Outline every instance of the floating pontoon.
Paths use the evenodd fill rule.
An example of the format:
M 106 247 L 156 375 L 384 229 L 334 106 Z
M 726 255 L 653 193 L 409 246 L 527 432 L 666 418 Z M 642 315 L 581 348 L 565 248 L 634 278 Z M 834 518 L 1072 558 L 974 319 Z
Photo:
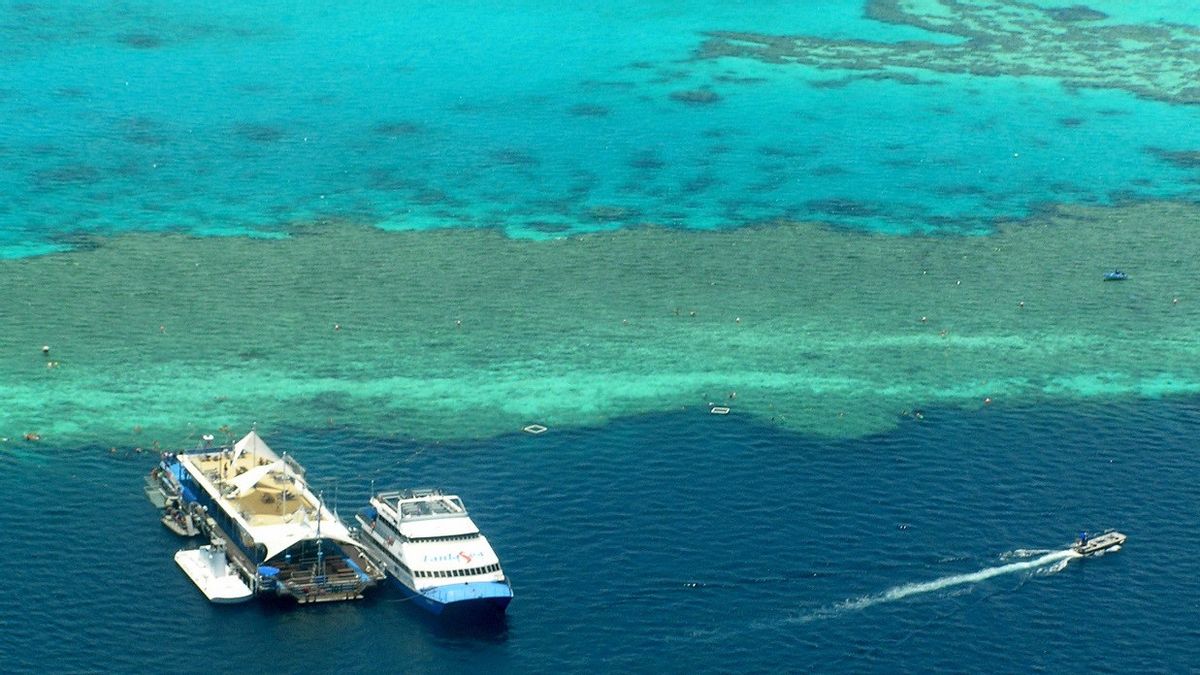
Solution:
M 247 601 L 255 595 L 252 590 L 229 563 L 223 543 L 218 539 L 212 544 L 193 549 L 178 551 L 174 557 L 176 562 L 207 598 L 213 603 L 235 603 Z

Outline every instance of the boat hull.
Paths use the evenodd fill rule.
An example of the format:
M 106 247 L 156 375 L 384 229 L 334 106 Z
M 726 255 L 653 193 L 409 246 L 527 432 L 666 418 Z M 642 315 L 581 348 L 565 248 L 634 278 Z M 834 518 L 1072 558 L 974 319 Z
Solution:
M 421 592 L 409 587 L 396 577 L 389 574 L 389 578 L 396 587 L 400 589 L 412 603 L 435 616 L 461 616 L 485 614 L 504 614 L 513 597 L 511 587 L 507 584 L 499 582 L 471 582 L 431 588 Z
M 1084 542 L 1079 542 L 1072 547 L 1075 552 L 1082 556 L 1091 556 L 1100 555 L 1105 553 L 1118 551 L 1125 543 L 1127 536 L 1119 532 L 1106 532 Z

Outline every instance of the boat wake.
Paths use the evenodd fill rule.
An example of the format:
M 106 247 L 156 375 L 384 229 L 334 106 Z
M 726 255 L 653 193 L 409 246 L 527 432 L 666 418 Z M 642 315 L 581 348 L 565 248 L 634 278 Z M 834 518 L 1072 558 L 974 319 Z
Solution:
M 860 611 L 876 605 L 897 601 L 916 595 L 929 593 L 952 587 L 976 583 L 1002 575 L 1031 570 L 1043 574 L 1050 574 L 1061 570 L 1073 559 L 1081 556 L 1070 548 L 1061 551 L 1042 552 L 1036 557 L 1025 556 L 1022 560 L 967 573 L 943 577 L 932 581 L 900 585 L 878 594 L 870 595 L 844 601 L 791 619 L 789 623 L 807 623 L 812 621 L 831 618 L 855 611 Z M 1008 556 L 1016 558 L 1018 553 L 1033 553 L 1026 551 L 1014 551 Z
M 1052 552 L 1052 549 L 1017 549 L 1001 554 L 1000 559 L 1004 561 L 1019 559 L 1025 559 L 1042 556 Z

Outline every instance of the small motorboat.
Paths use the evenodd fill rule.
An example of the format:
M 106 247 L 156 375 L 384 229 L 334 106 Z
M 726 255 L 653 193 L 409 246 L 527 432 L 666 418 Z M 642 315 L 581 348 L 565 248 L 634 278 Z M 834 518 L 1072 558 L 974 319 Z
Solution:
M 1118 269 L 1115 269 L 1104 273 L 1103 277 L 1105 281 L 1118 281 L 1125 280 L 1129 277 L 1126 273 Z
M 1091 538 L 1087 532 L 1082 532 L 1077 540 L 1071 547 L 1075 552 L 1083 556 L 1097 555 L 1111 551 L 1116 552 L 1125 542 L 1128 536 L 1114 530 L 1110 530 Z

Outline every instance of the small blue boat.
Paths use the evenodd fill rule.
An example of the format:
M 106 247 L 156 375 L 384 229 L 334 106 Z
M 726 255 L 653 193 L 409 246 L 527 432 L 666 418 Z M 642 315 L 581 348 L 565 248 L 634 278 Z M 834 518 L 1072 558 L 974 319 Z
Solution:
M 1103 277 L 1105 281 L 1118 281 L 1125 280 L 1128 278 L 1127 274 L 1118 269 L 1115 269 L 1104 273 Z

